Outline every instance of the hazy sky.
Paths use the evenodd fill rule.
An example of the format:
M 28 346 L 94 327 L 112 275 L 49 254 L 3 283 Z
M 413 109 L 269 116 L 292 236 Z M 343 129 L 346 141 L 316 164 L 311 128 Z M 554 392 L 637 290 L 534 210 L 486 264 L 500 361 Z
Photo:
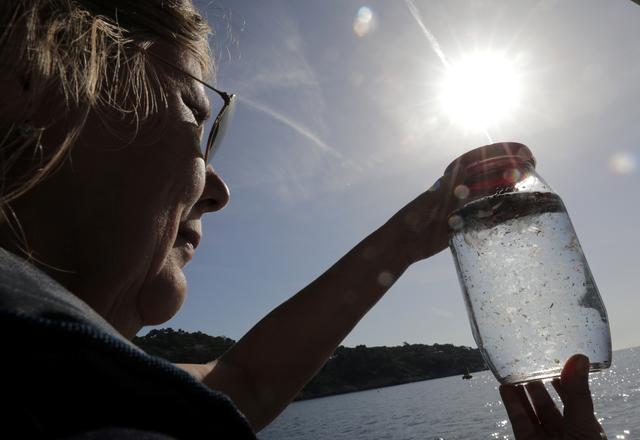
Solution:
M 438 99 L 445 69 L 443 63 L 405 1 L 299 0 L 273 0 L 266 2 L 229 0 L 215 4 L 197 2 L 219 31 L 212 41 L 219 58 L 218 87 L 238 94 L 240 100 L 232 128 L 213 163 L 231 188 L 231 202 L 225 210 L 205 218 L 202 243 L 186 271 L 190 286 L 187 302 L 175 318 L 163 325 L 238 339 L 263 316 L 318 276 L 358 242 L 435 181 L 450 161 L 465 151 L 488 143 L 486 133 L 451 122 Z M 530 146 L 538 161 L 538 171 L 564 200 L 609 313 L 614 349 L 640 345 L 640 297 L 638 290 L 640 235 L 638 231 L 640 170 L 640 7 L 627 0 L 543 0 L 539 1 L 415 0 L 415 6 L 446 59 L 452 62 L 478 52 L 496 52 L 511 64 L 520 88 L 519 99 L 503 120 L 486 129 L 493 141 L 520 141 Z M 395 345 L 403 343 L 448 343 L 474 345 L 450 250 L 413 266 L 344 341 L 344 345 Z

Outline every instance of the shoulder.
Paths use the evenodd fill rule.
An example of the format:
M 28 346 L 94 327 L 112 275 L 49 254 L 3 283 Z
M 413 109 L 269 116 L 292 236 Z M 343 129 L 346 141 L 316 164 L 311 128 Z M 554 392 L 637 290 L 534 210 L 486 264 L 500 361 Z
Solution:
M 4 354 L 0 369 L 0 383 L 4 398 L 15 403 L 3 419 L 28 437 L 62 437 L 109 426 L 123 426 L 163 433 L 180 438 L 201 438 L 207 435 L 223 435 L 233 438 L 255 438 L 247 422 L 226 395 L 212 391 L 198 382 L 188 373 L 161 359 L 150 356 L 94 319 L 77 304 L 67 301 L 65 294 L 51 295 L 45 280 L 23 274 L 9 283 L 0 282 L 0 342 Z M 8 269 L 0 263 L 0 281 L 6 281 Z
M 212 391 L 195 380 L 191 375 L 160 359 L 152 357 L 93 329 L 77 325 L 44 323 L 0 313 L 0 338 L 6 361 L 0 365 L 0 376 L 4 397 L 16 403 L 12 409 L 20 416 L 16 420 L 33 419 L 33 425 L 44 429 L 43 433 L 60 435 L 107 426 L 127 426 L 158 431 L 183 438 L 199 437 L 207 433 L 223 433 L 233 438 L 255 438 L 246 420 L 225 395 Z

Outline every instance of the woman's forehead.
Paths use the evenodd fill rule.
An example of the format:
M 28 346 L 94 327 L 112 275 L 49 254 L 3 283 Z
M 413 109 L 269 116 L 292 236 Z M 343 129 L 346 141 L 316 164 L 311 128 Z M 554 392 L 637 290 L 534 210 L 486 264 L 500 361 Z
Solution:
M 150 52 L 156 56 L 156 61 L 160 68 L 174 81 L 176 86 L 196 97 L 200 102 L 208 102 L 206 91 L 201 83 L 193 79 L 194 77 L 204 82 L 202 68 L 196 57 L 188 51 L 179 49 L 167 44 L 161 43 L 153 46 Z
M 206 78 L 203 78 L 203 73 L 202 68 L 196 57 L 193 54 L 186 50 L 182 50 L 166 43 L 157 43 L 149 51 L 169 63 L 174 67 L 188 74 L 188 75 L 180 75 L 179 72 L 171 72 L 171 76 L 181 81 L 188 78 L 189 75 L 199 79 L 206 82 Z M 167 65 L 162 67 L 166 70 L 177 70 L 175 69 L 166 69 Z M 190 83 L 192 81 L 186 81 Z

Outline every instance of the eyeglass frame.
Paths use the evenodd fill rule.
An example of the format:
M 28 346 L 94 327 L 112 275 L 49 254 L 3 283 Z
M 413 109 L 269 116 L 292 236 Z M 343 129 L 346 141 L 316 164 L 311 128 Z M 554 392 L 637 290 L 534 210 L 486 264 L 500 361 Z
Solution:
M 159 60 L 171 67 L 175 70 L 185 75 L 209 89 L 217 93 L 224 100 L 224 105 L 218 113 L 213 123 L 207 139 L 207 145 L 204 154 L 204 158 L 205 164 L 208 164 L 217 150 L 217 148 L 213 148 L 215 140 L 218 135 L 224 117 L 230 117 L 229 109 L 235 105 L 236 94 L 224 92 L 207 83 L 186 71 L 180 68 L 157 54 L 145 51 L 146 53 Z M 221 136 L 218 140 L 218 146 L 221 142 L 223 137 Z

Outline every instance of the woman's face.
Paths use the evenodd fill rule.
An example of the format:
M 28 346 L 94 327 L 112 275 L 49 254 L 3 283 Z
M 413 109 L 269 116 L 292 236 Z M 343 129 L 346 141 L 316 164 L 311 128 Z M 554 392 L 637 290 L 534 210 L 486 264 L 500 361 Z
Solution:
M 77 275 L 67 275 L 52 269 L 42 268 L 84 300 L 128 338 L 134 336 L 142 326 L 162 323 L 175 315 L 185 298 L 187 285 L 183 269 L 191 257 L 189 247 L 180 231 L 188 229 L 201 235 L 202 216 L 207 212 L 216 211 L 225 206 L 229 198 L 228 188 L 210 165 L 206 167 L 201 152 L 202 129 L 197 123 L 193 112 L 208 111 L 207 95 L 202 85 L 159 61 L 155 65 L 175 78 L 166 89 L 168 106 L 159 123 L 144 128 L 138 137 L 128 145 L 94 119 L 90 120 L 62 170 L 14 205 L 30 244 L 38 253 L 40 259 L 53 266 L 77 271 Z M 161 47 L 152 49 L 178 68 L 199 78 L 203 77 L 199 66 L 189 55 Z M 43 145 L 53 141 L 45 134 Z M 214 115 L 220 108 L 211 108 Z

